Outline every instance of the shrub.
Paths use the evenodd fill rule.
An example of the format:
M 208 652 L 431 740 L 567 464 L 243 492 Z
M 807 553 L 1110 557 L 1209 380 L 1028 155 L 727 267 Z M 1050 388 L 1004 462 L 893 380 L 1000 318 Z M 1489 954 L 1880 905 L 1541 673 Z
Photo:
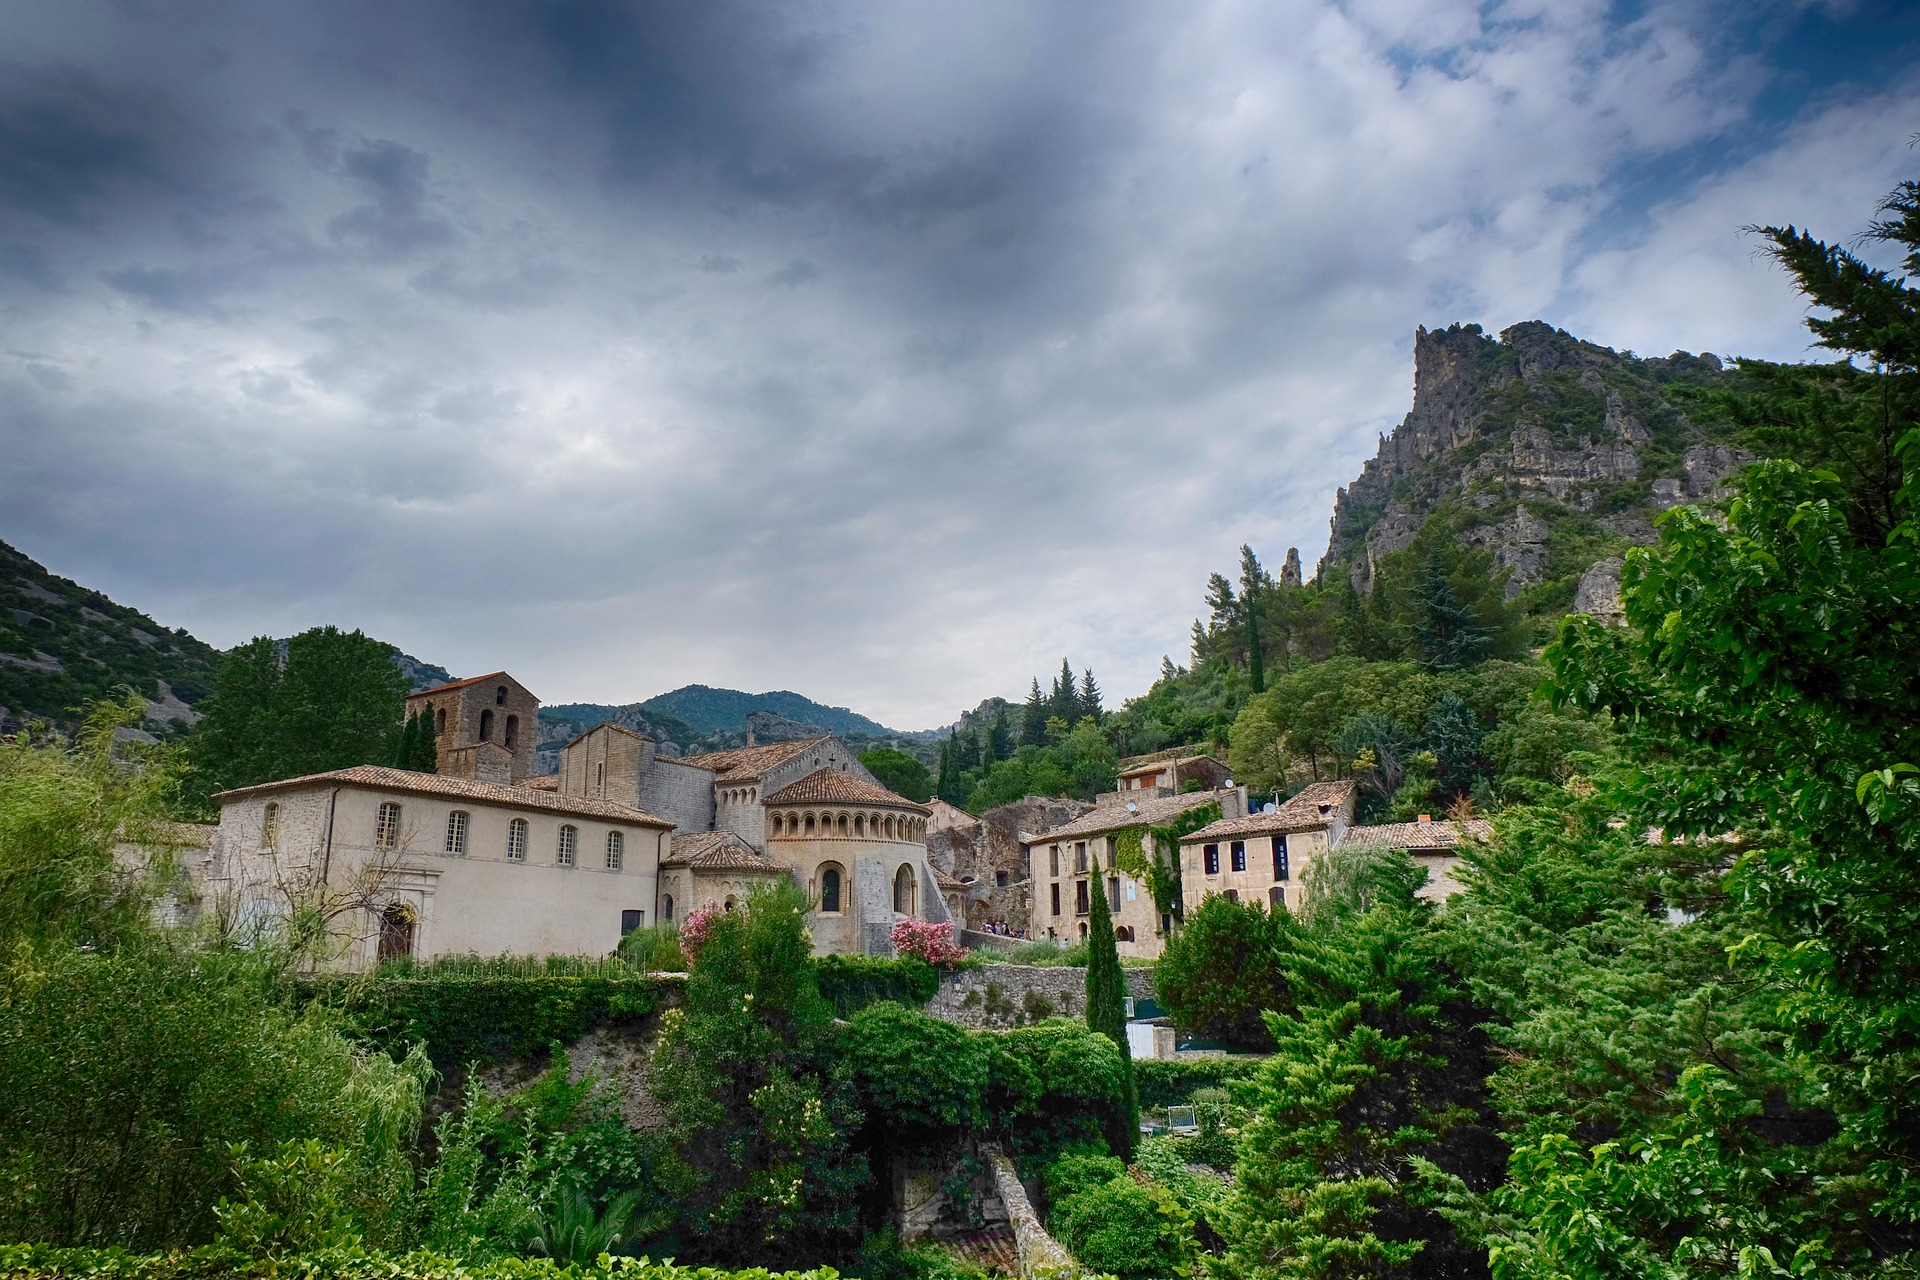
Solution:
M 284 1259 L 275 1264 L 224 1247 L 209 1247 L 182 1253 L 143 1255 L 114 1250 L 62 1248 L 36 1244 L 0 1245 L 0 1274 L 11 1280 L 261 1280 L 276 1273 L 308 1280 L 836 1280 L 831 1269 L 778 1273 L 756 1268 L 734 1272 L 617 1257 L 594 1260 L 568 1269 L 546 1258 L 527 1259 L 508 1258 L 473 1266 L 433 1253 L 389 1254 L 356 1250 L 338 1250 Z
M 1216 1056 L 1185 1059 L 1142 1059 L 1132 1064 L 1142 1107 L 1149 1109 L 1188 1103 L 1196 1090 L 1251 1077 L 1266 1059 L 1259 1056 Z
M 1072 1152 L 1062 1155 L 1046 1166 L 1043 1172 L 1043 1180 L 1050 1203 L 1056 1204 L 1125 1175 L 1126 1167 L 1123 1161 L 1110 1155 L 1081 1152 Z
M 945 923 L 916 920 L 904 920 L 894 923 L 889 939 L 897 953 L 904 957 L 915 957 L 937 967 L 952 968 L 968 957 L 969 949 L 958 946 L 954 940 L 952 925 Z
M 706 944 L 720 916 L 726 914 L 712 902 L 693 908 L 678 929 L 678 941 L 679 947 L 689 964 L 696 960 L 699 952 Z
M 889 1002 L 870 1007 L 855 1016 L 842 1040 L 842 1050 L 861 1091 L 861 1103 L 871 1123 L 889 1131 L 889 1146 L 929 1143 L 942 1130 L 972 1130 L 985 1121 L 983 1106 L 991 1070 L 991 1044 L 982 1036 Z
M 670 922 L 632 930 L 622 938 L 617 953 L 621 959 L 646 972 L 684 972 L 689 962 L 680 945 L 678 926 Z
M 1186 1273 L 1192 1252 L 1193 1221 L 1164 1188 L 1139 1182 L 1124 1173 L 1071 1194 L 1054 1204 L 1048 1220 L 1049 1230 L 1090 1270 L 1120 1277 L 1164 1277 Z
M 1127 1077 L 1117 1049 L 1110 1040 L 1075 1021 L 1056 1019 L 1008 1031 L 974 1033 L 987 1039 L 995 1050 L 988 1090 L 989 1123 L 1015 1153 L 1028 1160 L 1045 1162 L 1067 1146 L 1104 1146 L 1106 1133 L 1123 1121 L 1127 1105 Z
M 848 1018 L 867 1006 L 883 1001 L 915 1006 L 923 1005 L 938 992 L 941 974 L 931 965 L 916 957 L 893 958 L 859 955 L 828 955 L 816 958 L 814 965 L 821 994 L 832 1003 L 838 1016 Z
M 1264 1010 L 1292 1008 L 1279 961 L 1291 944 L 1292 924 L 1284 908 L 1271 912 L 1258 902 L 1239 903 L 1217 893 L 1204 898 L 1181 929 L 1169 939 L 1155 970 L 1155 989 L 1177 1026 L 1245 1048 L 1271 1049 L 1273 1042 L 1260 1016 Z

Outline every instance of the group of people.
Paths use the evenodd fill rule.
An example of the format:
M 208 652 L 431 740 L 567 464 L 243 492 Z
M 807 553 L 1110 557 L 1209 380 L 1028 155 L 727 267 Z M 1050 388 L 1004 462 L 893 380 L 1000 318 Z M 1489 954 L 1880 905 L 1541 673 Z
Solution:
M 979 927 L 979 931 L 992 935 L 1013 939 L 1024 940 L 1029 940 L 1029 932 L 1026 928 L 1014 929 L 1005 922 L 998 920 L 989 920 L 982 923 Z

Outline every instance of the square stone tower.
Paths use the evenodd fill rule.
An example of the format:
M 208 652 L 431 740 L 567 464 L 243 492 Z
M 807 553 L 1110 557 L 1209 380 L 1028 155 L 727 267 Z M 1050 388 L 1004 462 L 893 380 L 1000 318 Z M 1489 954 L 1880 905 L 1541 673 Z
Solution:
M 488 760 L 486 781 L 497 781 L 498 757 L 496 751 L 475 752 L 481 744 L 491 744 L 505 751 L 509 780 L 516 781 L 533 774 L 533 756 L 538 724 L 539 700 L 506 672 L 497 672 L 414 693 L 406 700 L 407 715 L 431 712 L 441 774 L 445 776 L 473 777 L 483 755 Z

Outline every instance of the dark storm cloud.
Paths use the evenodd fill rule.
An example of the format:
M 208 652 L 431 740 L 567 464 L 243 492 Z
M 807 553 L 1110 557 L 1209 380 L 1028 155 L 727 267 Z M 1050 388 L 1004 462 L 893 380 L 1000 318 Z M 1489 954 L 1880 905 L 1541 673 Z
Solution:
M 686 681 L 792 688 L 902 724 L 930 723 L 1073 655 L 1117 694 L 1137 690 L 1182 639 L 1203 577 L 1248 540 L 1270 558 L 1321 547 L 1331 495 L 1407 406 L 1413 326 L 1544 317 L 1619 346 L 1798 352 L 1798 306 L 1734 233 L 1745 222 L 1789 219 L 1849 231 L 1905 164 L 1900 127 L 1920 96 L 1897 71 L 1781 101 L 1769 47 L 1724 3 L 1664 6 L 1623 17 L 1612 4 L 1282 0 L 1079 4 L 414 3 L 151 6 L 47 0 L 0 11 L 0 276 L 9 350 L 0 353 L 0 537 L 219 643 L 329 621 L 363 626 L 460 671 L 510 667 L 552 700 L 637 698 Z M 1816 20 L 1782 3 L 1776 26 L 1804 45 Z

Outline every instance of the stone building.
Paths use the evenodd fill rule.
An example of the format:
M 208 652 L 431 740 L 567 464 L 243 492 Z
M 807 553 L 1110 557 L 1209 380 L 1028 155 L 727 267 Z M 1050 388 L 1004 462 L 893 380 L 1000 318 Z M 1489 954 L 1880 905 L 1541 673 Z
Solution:
M 1357 786 L 1351 779 L 1311 784 L 1289 800 L 1266 811 L 1217 821 L 1182 838 L 1179 853 L 1183 904 L 1191 911 L 1209 894 L 1223 894 L 1233 900 L 1280 904 L 1297 913 L 1303 904 L 1303 878 L 1313 859 L 1336 845 L 1348 834 L 1357 798 Z
M 1212 790 L 1227 786 L 1231 780 L 1231 770 L 1223 763 L 1196 747 L 1189 746 L 1169 749 L 1120 761 L 1116 770 L 1118 794 L 1126 798 L 1140 798 L 1129 793 L 1144 791 L 1157 795 L 1173 795 L 1185 790 L 1199 789 Z
M 892 925 L 901 918 L 952 921 L 948 899 L 927 860 L 926 837 L 929 809 L 882 788 L 848 747 L 832 735 L 683 757 L 660 756 L 651 739 L 617 725 L 603 724 L 580 735 L 561 749 L 556 784 L 559 794 L 608 800 L 661 815 L 675 826 L 675 843 L 690 841 L 685 861 L 670 857 L 670 880 L 680 892 L 663 891 L 657 918 L 677 920 L 698 905 L 739 897 L 748 879 L 767 880 L 784 873 L 802 887 L 812 905 L 809 925 L 817 951 L 890 954 Z M 732 840 L 704 839 L 723 832 Z
M 437 775 L 504 784 L 533 776 L 539 702 L 524 686 L 502 671 L 458 681 L 409 695 L 405 713 L 431 715 L 438 757 Z
M 221 819 L 196 887 L 205 913 L 232 929 L 272 928 L 299 909 L 321 910 L 344 931 L 345 949 L 338 962 L 357 969 L 396 955 L 428 958 L 460 954 L 607 954 L 626 932 L 654 920 L 658 867 L 669 848 L 671 823 L 628 806 L 542 790 L 368 765 L 221 792 Z
M 1169 795 L 1154 795 L 1101 805 L 1085 815 L 1040 833 L 1023 835 L 1031 894 L 1031 936 L 1070 943 L 1085 939 L 1092 892 L 1105 892 L 1114 925 L 1118 952 L 1122 957 L 1158 958 L 1175 921 L 1156 905 L 1151 886 L 1114 867 L 1114 856 L 1123 832 L 1140 831 L 1142 854 L 1148 862 L 1170 863 L 1178 851 L 1156 848 L 1149 828 L 1168 825 L 1180 815 L 1209 804 L 1218 804 L 1225 816 L 1237 818 L 1246 815 L 1247 796 L 1243 787 Z

